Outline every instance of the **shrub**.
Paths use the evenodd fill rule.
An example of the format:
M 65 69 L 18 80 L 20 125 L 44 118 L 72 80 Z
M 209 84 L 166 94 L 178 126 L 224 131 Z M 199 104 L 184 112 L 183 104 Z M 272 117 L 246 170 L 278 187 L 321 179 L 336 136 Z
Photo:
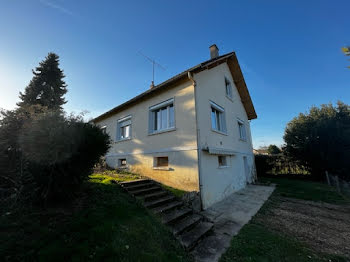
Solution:
M 90 175 L 95 164 L 107 151 L 110 145 L 109 136 L 101 131 L 98 127 L 88 123 L 84 123 L 80 118 L 66 117 L 59 113 L 47 113 L 41 115 L 22 128 L 19 137 L 19 146 L 26 163 L 28 171 L 33 178 L 31 182 L 24 186 L 29 187 L 34 193 L 35 199 L 43 203 L 68 200 L 72 198 L 79 187 L 86 178 Z

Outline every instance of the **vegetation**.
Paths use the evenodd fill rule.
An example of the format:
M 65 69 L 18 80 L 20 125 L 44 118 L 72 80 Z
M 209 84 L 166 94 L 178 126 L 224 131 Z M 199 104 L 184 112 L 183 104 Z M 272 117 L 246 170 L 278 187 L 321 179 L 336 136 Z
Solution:
M 62 105 L 66 103 L 66 102 L 63 96 L 67 93 L 67 86 L 63 79 L 65 77 L 62 70 L 59 67 L 59 57 L 54 53 L 49 53 L 47 57 L 39 65 L 33 72 L 34 75 L 28 86 L 25 89 L 24 93 L 20 92 L 20 97 L 21 101 L 17 104 L 22 108 L 33 105 L 40 105 L 47 108 L 49 110 L 62 110 Z
M 259 179 L 260 182 L 269 183 L 273 183 L 277 185 L 274 195 L 305 200 L 309 200 L 313 201 L 329 203 L 336 204 L 344 204 L 349 203 L 348 199 L 338 193 L 334 188 L 322 183 L 310 181 L 306 181 L 301 179 L 291 179 L 280 177 L 264 177 Z
M 295 238 L 282 232 L 271 229 L 265 221 L 265 217 L 276 204 L 280 196 L 307 200 L 318 201 L 336 204 L 344 204 L 349 202 L 327 185 L 315 182 L 299 180 L 296 179 L 292 180 L 279 177 L 274 178 L 259 178 L 259 181 L 266 183 L 272 182 L 277 184 L 276 189 L 269 201 L 266 202 L 256 216 L 246 225 L 242 228 L 238 235 L 233 238 L 230 246 L 226 253 L 221 257 L 220 262 L 237 261 L 266 261 L 277 262 L 282 261 L 291 262 L 298 261 L 302 262 L 304 261 L 323 262 L 321 261 L 344 262 L 349 260 L 339 256 L 330 255 L 318 252 L 309 248 L 307 245 L 300 242 Z
M 309 167 L 313 175 L 323 179 L 325 170 L 330 172 L 340 174 L 346 180 L 350 180 L 349 176 L 350 170 L 350 163 L 348 160 L 350 156 L 350 106 L 339 101 L 335 107 L 331 104 L 327 105 L 321 105 L 321 107 L 311 107 L 310 111 L 304 114 L 300 114 L 288 123 L 285 131 L 284 138 L 286 144 L 284 151 L 287 156 L 300 163 L 301 165 Z
M 184 197 L 182 196 L 187 192 L 185 191 L 171 187 L 170 186 L 162 185 L 165 189 L 169 191 L 177 197 L 180 198 Z
M 7 261 L 137 261 L 190 261 L 188 256 L 171 234 L 161 223 L 158 218 L 151 214 L 136 200 L 123 192 L 121 188 L 110 183 L 110 178 L 101 174 L 96 174 L 88 181 L 84 183 L 84 187 L 76 201 L 64 207 L 44 209 L 36 207 L 33 209 L 25 207 L 15 210 L 9 214 L 0 217 L 0 257 Z M 134 175 L 122 175 L 126 179 L 133 179 Z
M 275 145 L 272 144 L 268 146 L 267 151 L 268 153 L 272 155 L 277 154 L 278 154 L 282 153 L 281 149 Z

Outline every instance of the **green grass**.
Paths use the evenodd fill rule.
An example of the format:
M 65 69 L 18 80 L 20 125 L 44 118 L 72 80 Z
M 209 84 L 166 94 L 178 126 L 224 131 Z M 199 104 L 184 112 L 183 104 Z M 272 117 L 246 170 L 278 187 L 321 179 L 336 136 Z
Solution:
M 45 210 L 37 208 L 24 208 L 14 211 L 10 214 L 0 217 L 0 257 L 5 260 L 12 261 L 190 261 L 190 259 L 171 234 L 160 222 L 158 218 L 148 212 L 138 201 L 126 194 L 116 185 L 110 184 L 110 178 L 96 173 L 84 187 L 84 196 L 81 201 L 82 208 L 53 208 Z M 130 180 L 134 177 L 130 176 L 122 179 Z
M 331 187 L 326 184 L 316 182 L 294 179 L 290 179 L 278 177 L 274 178 L 267 178 L 263 177 L 258 180 L 262 182 L 268 182 L 275 183 L 277 186 L 274 194 L 285 197 L 321 202 L 337 204 L 344 204 L 349 203 L 348 199 L 337 192 L 335 188 Z
M 162 187 L 169 191 L 177 197 L 179 198 L 183 198 L 181 197 L 186 193 L 188 192 L 178 189 L 168 186 L 162 184 Z
M 230 247 L 222 257 L 221 256 L 220 262 L 227 262 L 231 261 L 240 262 L 256 261 L 263 262 L 310 262 L 322 261 L 343 262 L 347 261 L 345 258 L 321 254 L 317 254 L 306 247 L 296 240 L 275 232 L 269 230 L 259 223 L 251 222 L 245 226 L 244 226 L 238 235 L 232 239 Z
M 280 232 L 275 232 L 264 225 L 264 215 L 279 201 L 278 197 L 281 196 L 306 200 L 319 201 L 336 204 L 342 204 L 349 203 L 344 197 L 340 195 L 332 188 L 327 185 L 320 183 L 291 179 L 282 178 L 259 178 L 259 181 L 267 183 L 269 182 L 277 184 L 276 189 L 270 199 L 263 206 L 257 214 L 249 223 L 242 228 L 238 235 L 232 239 L 230 247 L 221 258 L 220 262 L 236 261 L 241 262 L 245 261 L 278 262 L 283 261 L 288 262 L 292 262 L 296 261 L 301 262 L 307 261 L 312 262 L 320 261 L 335 262 L 343 262 L 348 261 L 346 258 L 324 254 L 317 253 L 295 239 Z

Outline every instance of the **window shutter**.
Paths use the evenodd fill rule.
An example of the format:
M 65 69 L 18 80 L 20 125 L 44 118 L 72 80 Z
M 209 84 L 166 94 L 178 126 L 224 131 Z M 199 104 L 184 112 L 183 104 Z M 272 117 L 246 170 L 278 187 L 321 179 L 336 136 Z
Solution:
M 154 119 L 154 115 L 153 111 L 150 110 L 149 113 L 149 134 L 153 133 L 153 127 Z
M 117 141 L 120 140 L 120 134 L 121 136 L 120 131 L 120 124 L 121 123 L 117 122 L 117 125 L 116 129 L 117 127 L 116 138 Z
M 224 113 L 223 111 L 221 115 L 220 113 L 220 115 L 222 119 L 221 118 L 222 122 L 222 130 L 225 134 L 227 132 L 226 123 L 226 119 L 225 110 Z

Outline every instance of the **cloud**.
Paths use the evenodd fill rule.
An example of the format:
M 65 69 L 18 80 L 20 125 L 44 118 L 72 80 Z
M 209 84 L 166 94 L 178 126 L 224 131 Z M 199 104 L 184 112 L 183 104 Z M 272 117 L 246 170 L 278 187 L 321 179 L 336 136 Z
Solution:
M 39 2 L 48 7 L 58 10 L 63 13 L 68 15 L 73 16 L 74 14 L 69 10 L 52 2 L 45 0 L 39 0 Z

